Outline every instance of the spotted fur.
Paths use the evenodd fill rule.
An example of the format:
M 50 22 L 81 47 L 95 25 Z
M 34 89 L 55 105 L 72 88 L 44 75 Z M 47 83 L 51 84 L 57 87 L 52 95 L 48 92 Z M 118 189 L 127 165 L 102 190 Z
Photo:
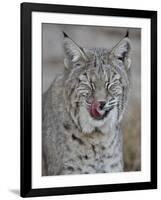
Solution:
M 64 33 L 64 46 L 65 58 L 64 63 L 65 69 L 63 74 L 55 79 L 48 90 L 43 97 L 43 120 L 42 143 L 42 174 L 45 175 L 76 174 L 97 173 L 118 172 L 123 171 L 122 142 L 122 135 L 120 127 L 120 123 L 127 103 L 130 82 L 129 79 L 129 70 L 131 62 L 129 57 L 130 47 L 130 42 L 128 37 L 123 38 L 115 47 L 109 50 L 105 48 L 83 48 L 79 46 L 70 38 Z M 106 102 L 102 111 L 102 116 L 99 120 L 92 117 L 89 111 L 91 103 L 94 100 Z

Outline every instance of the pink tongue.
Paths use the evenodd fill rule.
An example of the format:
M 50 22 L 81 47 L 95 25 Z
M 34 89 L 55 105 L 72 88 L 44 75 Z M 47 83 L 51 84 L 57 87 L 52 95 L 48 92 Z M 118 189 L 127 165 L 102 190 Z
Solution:
M 100 110 L 99 106 L 100 108 L 100 102 L 96 101 L 93 101 L 91 105 L 90 113 L 93 118 L 97 119 L 101 117 L 103 115 L 98 111 Z

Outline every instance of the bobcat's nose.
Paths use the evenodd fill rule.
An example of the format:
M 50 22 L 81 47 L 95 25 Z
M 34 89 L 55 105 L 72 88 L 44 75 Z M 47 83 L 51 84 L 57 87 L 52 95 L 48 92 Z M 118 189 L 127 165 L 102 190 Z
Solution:
M 104 107 L 106 103 L 105 101 L 99 101 L 99 108 L 102 110 Z

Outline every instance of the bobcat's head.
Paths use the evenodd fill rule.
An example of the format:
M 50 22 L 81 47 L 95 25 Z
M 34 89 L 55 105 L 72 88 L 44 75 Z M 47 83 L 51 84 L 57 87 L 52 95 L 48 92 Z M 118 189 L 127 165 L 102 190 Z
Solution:
M 130 43 L 129 39 L 127 35 L 117 44 L 113 48 L 109 50 L 105 48 L 83 48 L 79 46 L 70 38 L 64 33 L 64 42 L 65 58 L 64 62 L 65 66 L 65 86 L 64 91 L 67 109 L 76 125 L 80 128 L 82 132 L 87 133 L 93 132 L 96 128 L 105 133 L 107 128 L 111 128 L 115 125 L 121 120 L 125 106 L 127 102 L 127 98 L 129 86 L 129 81 L 128 72 L 130 67 L 131 61 L 129 57 L 130 47 Z

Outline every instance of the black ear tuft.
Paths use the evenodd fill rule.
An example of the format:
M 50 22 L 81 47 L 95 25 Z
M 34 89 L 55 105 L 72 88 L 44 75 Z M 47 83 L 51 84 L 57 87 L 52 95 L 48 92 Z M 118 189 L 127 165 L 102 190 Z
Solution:
M 127 37 L 128 39 L 129 35 L 129 30 L 127 30 L 125 37 Z
M 63 36 L 66 37 L 68 37 L 68 35 L 64 32 L 63 31 Z

